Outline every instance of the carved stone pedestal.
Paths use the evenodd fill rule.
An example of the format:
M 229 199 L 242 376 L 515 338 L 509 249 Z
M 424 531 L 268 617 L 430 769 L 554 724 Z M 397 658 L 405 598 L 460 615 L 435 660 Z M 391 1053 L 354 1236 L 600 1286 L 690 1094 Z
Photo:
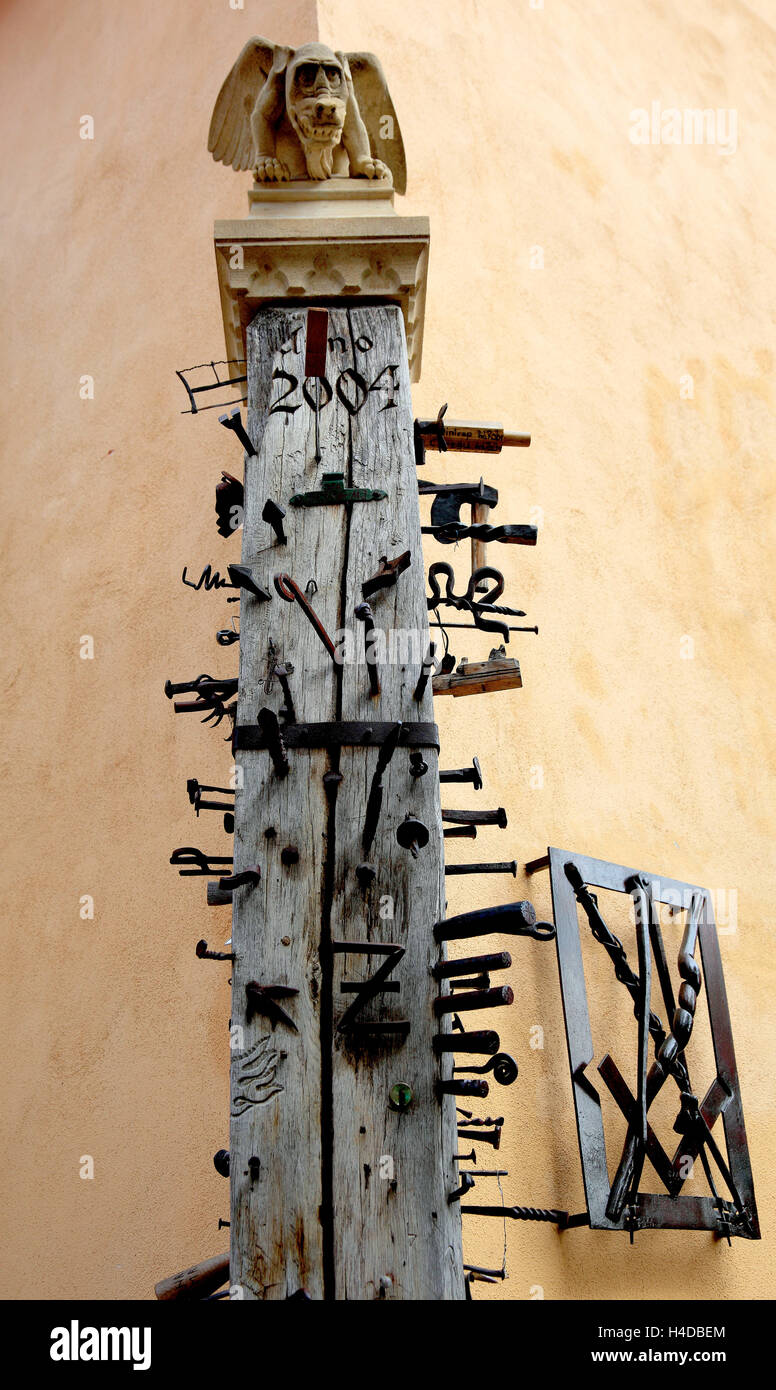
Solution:
M 246 328 L 261 305 L 289 305 L 301 300 L 318 304 L 394 303 L 401 307 L 405 325 L 411 381 L 420 377 L 430 227 L 427 217 L 401 217 L 393 210 L 393 190 L 384 183 L 357 179 L 331 179 L 321 183 L 302 181 L 270 187 L 255 185 L 249 194 L 250 218 L 216 222 L 214 240 L 225 335 L 227 359 L 246 359 Z

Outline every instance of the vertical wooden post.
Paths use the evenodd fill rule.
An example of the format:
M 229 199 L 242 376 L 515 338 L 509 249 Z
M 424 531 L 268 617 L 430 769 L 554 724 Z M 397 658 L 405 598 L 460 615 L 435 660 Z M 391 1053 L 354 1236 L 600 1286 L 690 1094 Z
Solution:
M 234 891 L 231 1104 L 231 1279 L 234 1297 L 275 1299 L 306 1291 L 313 1299 L 463 1299 L 460 1208 L 446 1199 L 456 1185 L 454 1099 L 437 1094 L 437 1082 L 451 1073 L 452 1059 L 434 1057 L 433 922 L 444 915 L 444 866 L 436 749 L 424 746 L 425 777 L 411 776 L 407 744 L 400 742 L 385 773 L 381 815 L 368 857 L 376 873 L 371 885 L 358 882 L 364 816 L 379 748 L 365 743 L 288 748 L 289 774 L 279 777 L 265 749 L 239 750 L 235 757 L 244 781 L 235 798 L 235 871 L 260 865 L 261 882 Z M 238 726 L 256 725 L 259 710 L 283 705 L 273 664 L 293 665 L 290 680 L 297 723 L 434 723 L 431 686 L 418 704 L 412 697 L 428 636 L 406 344 L 401 311 L 393 305 L 330 309 L 327 375 L 320 392 L 321 465 L 314 462 L 315 383 L 304 381 L 306 310 L 261 308 L 248 329 L 249 430 L 257 455 L 246 459 L 243 563 L 273 596 L 269 604 L 242 593 Z M 385 957 L 344 951 L 343 946 L 391 944 L 405 950 L 390 974 L 401 990 L 376 994 L 357 1015 L 360 1020 L 409 1020 L 407 1037 L 376 1031 L 367 1040 L 337 1026 L 357 995 L 342 985 L 368 980 Z M 369 694 L 363 625 L 355 618 L 363 581 L 405 548 L 412 550 L 412 567 L 372 600 L 381 694 Z M 296 508 L 287 504 L 292 494 L 320 489 L 323 473 L 344 473 L 346 486 L 383 489 L 386 500 Z M 286 572 L 304 592 L 314 579 L 313 608 L 333 640 L 344 632 L 343 661 L 335 664 L 300 607 L 277 596 L 272 579 Z M 299 991 L 277 1000 L 296 1026 L 268 1017 L 261 996 L 246 991 L 251 982 Z M 396 833 L 408 812 L 425 824 L 430 838 L 415 860 Z M 287 546 L 278 545 L 260 513 L 268 496 L 287 508 Z M 398 1082 L 412 1089 L 410 1108 L 392 1110 L 388 1097 Z M 282 850 L 295 846 L 299 862 L 284 865 Z

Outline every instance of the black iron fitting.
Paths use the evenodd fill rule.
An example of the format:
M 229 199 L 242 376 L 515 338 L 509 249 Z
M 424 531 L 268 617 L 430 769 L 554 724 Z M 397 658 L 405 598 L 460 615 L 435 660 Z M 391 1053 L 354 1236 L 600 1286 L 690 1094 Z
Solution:
M 540 941 L 554 940 L 555 932 L 554 925 L 537 921 L 535 909 L 527 899 L 512 903 L 462 914 L 435 924 L 434 938 L 438 942 L 492 934 L 525 935 Z
M 349 746 L 378 747 L 394 734 L 396 721 L 331 721 L 318 723 L 293 723 L 283 727 L 283 740 L 287 748 L 335 748 Z M 402 725 L 398 746 L 439 751 L 439 733 L 436 723 L 406 721 Z M 260 725 L 239 725 L 235 727 L 234 750 L 263 750 L 269 747 L 266 734 Z
M 275 535 L 277 544 L 287 544 L 287 538 L 283 526 L 283 520 L 286 515 L 286 511 L 272 499 L 268 498 L 262 511 L 262 519 L 270 525 Z
M 498 1033 L 492 1030 L 476 1030 L 454 1033 L 435 1034 L 432 1040 L 433 1051 L 438 1054 L 456 1052 L 468 1054 L 496 1054 L 500 1047 L 500 1039 Z
M 474 756 L 471 768 L 464 768 L 439 771 L 439 783 L 451 783 L 458 784 L 471 783 L 475 791 L 481 790 L 483 785 L 481 769 L 478 759 Z
M 508 822 L 505 808 L 501 807 L 493 810 L 467 810 L 441 809 L 442 820 L 451 823 L 465 825 L 495 825 L 506 829 Z
M 442 979 L 465 975 L 470 971 L 482 970 L 487 971 L 496 971 L 510 968 L 512 964 L 512 958 L 509 952 L 503 951 L 458 959 L 441 961 L 432 967 L 432 974 L 435 979 Z
M 449 1013 L 470 1011 L 478 1009 L 511 1006 L 514 1001 L 514 994 L 510 986 L 501 986 L 492 989 L 473 991 L 469 994 L 444 996 L 434 1001 L 434 1010 L 437 1017 L 441 1017 Z
M 471 864 L 445 865 L 445 875 L 456 876 L 489 873 L 507 873 L 516 878 L 517 872 L 517 861 L 502 861 L 480 862 Z
M 228 414 L 224 414 L 218 417 L 219 423 L 224 427 L 232 431 L 240 442 L 249 457 L 256 457 L 256 451 L 242 423 L 241 413 L 239 407 L 234 409 Z

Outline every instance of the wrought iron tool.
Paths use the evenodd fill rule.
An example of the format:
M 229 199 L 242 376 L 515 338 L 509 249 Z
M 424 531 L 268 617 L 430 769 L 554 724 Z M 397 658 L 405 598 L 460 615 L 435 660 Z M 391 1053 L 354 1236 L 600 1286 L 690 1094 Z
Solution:
M 499 1034 L 492 1030 L 483 1030 L 467 1031 L 462 1032 L 437 1034 L 432 1039 L 433 1050 L 438 1053 L 458 1052 L 485 1055 L 498 1053 L 500 1046 Z
M 362 836 L 362 852 L 367 856 L 371 848 L 379 821 L 383 798 L 383 777 L 390 761 L 399 745 L 404 725 L 399 721 L 394 725 L 390 734 L 381 745 L 376 762 L 368 797 Z
M 411 565 L 411 551 L 407 550 L 390 561 L 386 556 L 381 556 L 378 570 L 376 574 L 362 583 L 362 595 L 364 599 L 369 599 L 375 593 L 387 588 L 395 586 L 400 575 Z
M 496 825 L 500 828 L 506 828 L 508 823 L 505 808 L 500 807 L 494 810 L 464 810 L 442 809 L 441 814 L 443 821 L 467 825 Z
M 459 915 L 437 923 L 434 927 L 434 939 L 440 942 L 493 934 L 530 936 L 541 942 L 553 940 L 555 936 L 555 926 L 550 923 L 537 921 L 535 909 L 526 899 L 515 903 L 477 910 Z
M 465 975 L 474 970 L 496 971 L 510 968 L 512 964 L 512 958 L 509 952 L 505 951 L 463 958 L 440 961 L 432 967 L 432 974 L 435 979 L 453 978 L 458 976 Z
M 271 594 L 260 586 L 254 579 L 250 567 L 234 564 L 230 564 L 227 569 L 234 586 L 243 589 L 259 601 L 271 601 Z
M 296 602 L 313 628 L 332 659 L 336 664 L 337 654 L 334 645 L 314 609 L 293 579 L 286 573 L 275 574 L 273 581 L 274 586 L 279 596 L 288 602 Z
M 262 519 L 270 525 L 275 535 L 277 544 L 287 544 L 287 537 L 283 525 L 283 520 L 286 515 L 286 510 L 269 498 L 265 503 L 262 512 Z
M 175 372 L 185 388 L 190 404 L 189 410 L 180 412 L 193 414 L 212 409 L 222 409 L 234 400 L 233 396 L 222 401 L 218 401 L 208 405 L 198 405 L 197 399 L 199 395 L 213 391 L 224 391 L 238 385 L 244 386 L 247 381 L 247 375 L 227 372 L 224 380 L 219 373 L 218 368 L 223 366 L 229 369 L 233 367 L 245 367 L 245 359 L 222 359 L 199 364 Z M 208 374 L 204 381 L 198 378 L 198 384 L 188 380 L 189 374 L 204 372 Z M 209 378 L 212 371 L 213 381 Z
M 233 864 L 232 856 L 225 856 L 207 855 L 196 847 L 182 847 L 174 850 L 170 858 L 170 864 L 175 866 L 186 865 L 199 865 L 195 868 L 179 868 L 180 876 L 211 876 L 215 871 L 216 866 Z
M 371 607 L 368 602 L 363 602 L 355 607 L 355 615 L 358 621 L 364 624 L 365 652 L 371 697 L 377 697 L 380 693 L 380 682 L 379 673 L 375 651 L 375 628 L 374 619 Z
M 505 431 L 498 423 L 446 420 L 447 406 L 445 402 L 434 419 L 416 419 L 414 423 L 415 455 L 417 465 L 425 464 L 425 449 L 438 451 L 499 453 L 503 447 L 529 447 L 532 437 L 528 434 Z
M 502 1085 L 512 1085 L 518 1076 L 518 1065 L 511 1055 L 504 1053 L 497 1053 L 481 1066 L 454 1067 L 454 1074 L 483 1074 L 492 1072 L 495 1080 Z
M 467 864 L 445 865 L 445 874 L 449 876 L 459 876 L 486 873 L 507 873 L 516 878 L 517 870 L 517 861 L 507 861 L 486 862 Z
M 413 693 L 413 699 L 419 703 L 422 699 L 435 666 L 435 660 L 436 650 L 434 642 L 430 642 L 429 646 L 423 660 L 419 677 Z
M 439 775 L 440 783 L 464 784 L 471 783 L 475 791 L 482 790 L 483 782 L 481 769 L 478 758 L 474 757 L 471 768 L 465 768 L 445 770 L 440 770 Z
M 250 438 L 242 423 L 241 413 L 238 406 L 229 413 L 218 417 L 219 422 L 223 427 L 232 431 L 236 435 L 248 457 L 256 457 L 256 451 Z
M 221 480 L 216 486 L 216 495 L 215 508 L 217 519 L 217 530 L 220 535 L 227 538 L 242 525 L 244 513 L 244 486 L 242 482 L 226 471 L 222 471 Z

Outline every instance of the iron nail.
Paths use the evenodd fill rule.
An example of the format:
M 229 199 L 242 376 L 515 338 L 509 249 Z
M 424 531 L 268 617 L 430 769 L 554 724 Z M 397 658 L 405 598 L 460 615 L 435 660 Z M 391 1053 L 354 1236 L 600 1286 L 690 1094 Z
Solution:
M 549 855 L 545 855 L 528 862 L 524 865 L 524 870 L 527 875 L 531 875 L 541 870 L 549 868 Z
M 483 991 L 474 991 L 469 994 L 459 995 L 449 995 L 438 998 L 434 1001 L 434 1010 L 437 1017 L 453 1012 L 462 1012 L 485 1008 L 491 1008 L 509 1006 L 514 1002 L 514 994 L 510 986 L 501 986 Z
M 505 1280 L 507 1276 L 504 1269 L 498 1270 L 490 1269 L 464 1264 L 462 1269 L 469 1274 L 470 1278 L 486 1282 L 494 1282 L 499 1279 Z
M 501 1132 L 501 1126 L 496 1126 L 493 1130 L 486 1132 L 474 1129 L 467 1129 L 464 1127 L 459 1127 L 457 1131 L 458 1137 L 475 1140 L 478 1142 L 483 1142 L 493 1147 L 496 1151 L 500 1148 Z M 475 1121 L 468 1121 L 469 1125 Z
M 436 1054 L 455 1052 L 484 1055 L 497 1053 L 500 1047 L 500 1039 L 498 1033 L 493 1030 L 474 1030 L 469 1032 L 436 1034 L 432 1039 L 432 1045 Z
M 300 858 L 300 854 L 296 845 L 287 845 L 281 851 L 280 859 L 284 866 L 291 866 L 297 864 Z
M 222 960 L 234 961 L 235 957 L 234 953 L 228 953 L 212 951 L 208 949 L 207 943 L 203 938 L 196 943 L 195 952 L 199 959 Z
M 379 673 L 375 653 L 375 626 L 371 606 L 366 602 L 362 602 L 355 609 L 355 617 L 364 624 L 365 636 L 365 649 L 368 675 L 371 695 L 376 697 L 380 692 L 380 686 Z
M 512 958 L 509 952 L 503 952 L 491 953 L 454 960 L 446 960 L 438 963 L 432 967 L 432 974 L 435 979 L 442 979 L 466 974 L 472 970 L 499 970 L 511 968 Z
M 471 768 L 465 768 L 446 770 L 440 770 L 439 775 L 440 783 L 471 783 L 475 791 L 482 790 L 483 782 L 479 760 L 474 756 Z
M 497 825 L 502 829 L 507 827 L 507 816 L 505 808 L 501 807 L 493 810 L 462 810 L 442 809 L 441 814 L 443 821 L 459 824 L 490 825 Z
M 465 1171 L 460 1174 L 461 1180 L 460 1186 L 453 1192 L 448 1195 L 447 1199 L 448 1205 L 458 1201 L 475 1186 L 475 1178 L 468 1172 Z
M 446 1080 L 437 1082 L 438 1094 L 444 1095 L 475 1096 L 479 1098 L 486 1098 L 489 1093 L 489 1087 L 487 1082 L 477 1081 L 466 1081 Z
M 445 874 L 453 876 L 460 875 L 468 875 L 482 873 L 508 873 L 515 877 L 517 873 L 517 861 L 506 861 L 495 862 L 486 862 L 470 864 L 450 865 L 445 866 Z
M 425 692 L 429 680 L 433 672 L 436 652 L 436 648 L 433 641 L 430 643 L 422 663 L 421 670 L 413 695 L 413 699 L 417 702 L 421 701 Z
M 451 990 L 462 989 L 490 989 L 490 976 L 486 973 L 482 973 L 476 976 L 463 979 L 450 979 L 450 986 Z

